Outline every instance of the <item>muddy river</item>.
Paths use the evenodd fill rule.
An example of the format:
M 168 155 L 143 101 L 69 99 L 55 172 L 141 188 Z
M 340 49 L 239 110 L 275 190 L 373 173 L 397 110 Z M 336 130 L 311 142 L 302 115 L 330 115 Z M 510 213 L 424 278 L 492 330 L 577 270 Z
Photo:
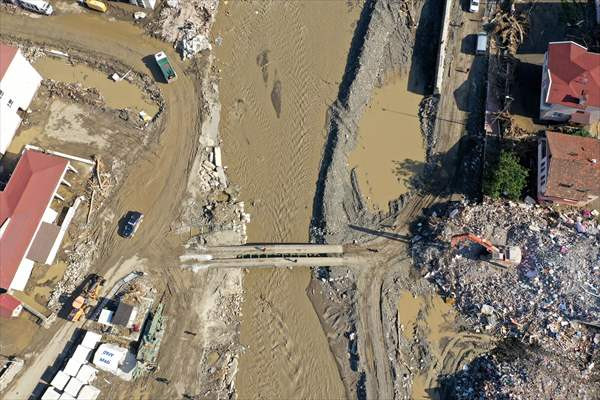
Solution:
M 214 38 L 222 44 L 216 48 L 217 65 L 220 70 L 220 98 L 222 106 L 221 132 L 223 141 L 223 156 L 231 180 L 241 187 L 241 196 L 252 216 L 252 223 L 248 226 L 249 242 L 307 242 L 314 193 L 326 132 L 325 125 L 327 109 L 337 95 L 360 6 L 353 1 L 309 1 L 275 2 L 222 2 L 213 32 Z M 344 389 L 325 335 L 306 292 L 310 277 L 309 269 L 298 268 L 291 271 L 251 271 L 244 278 L 245 297 L 242 311 L 241 340 L 246 349 L 241 358 L 235 385 L 241 398 L 280 398 L 331 399 L 344 397 Z
M 422 96 L 407 91 L 407 78 L 395 76 L 388 79 L 384 86 L 375 90 L 359 124 L 359 138 L 357 146 L 349 158 L 349 167 L 356 167 L 360 189 L 372 211 L 387 211 L 388 203 L 410 190 L 412 178 L 422 170 L 425 154 L 418 115 L 418 108 Z

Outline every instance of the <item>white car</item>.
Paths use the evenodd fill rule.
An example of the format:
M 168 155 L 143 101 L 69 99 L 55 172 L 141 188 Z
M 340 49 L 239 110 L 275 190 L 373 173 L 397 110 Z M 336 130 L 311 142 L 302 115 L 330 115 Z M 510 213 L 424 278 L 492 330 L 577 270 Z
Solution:
M 53 12 L 53 7 L 47 1 L 39 0 L 17 0 L 17 4 L 21 6 L 21 7 L 30 11 L 46 15 L 51 15 Z
M 470 0 L 469 9 L 469 10 L 471 13 L 475 13 L 479 11 L 480 0 Z

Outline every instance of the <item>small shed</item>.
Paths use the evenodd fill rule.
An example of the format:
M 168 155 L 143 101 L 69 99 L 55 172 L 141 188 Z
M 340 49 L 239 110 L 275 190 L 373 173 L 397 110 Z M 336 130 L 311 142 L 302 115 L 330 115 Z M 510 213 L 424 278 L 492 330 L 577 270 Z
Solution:
M 127 327 L 131 325 L 137 314 L 137 311 L 135 307 L 129 304 L 124 303 L 120 302 L 116 311 L 112 319 L 112 324 L 119 325 Z
M 108 309 L 102 309 L 100 313 L 98 320 L 99 323 L 106 325 L 111 325 L 112 323 L 114 312 Z

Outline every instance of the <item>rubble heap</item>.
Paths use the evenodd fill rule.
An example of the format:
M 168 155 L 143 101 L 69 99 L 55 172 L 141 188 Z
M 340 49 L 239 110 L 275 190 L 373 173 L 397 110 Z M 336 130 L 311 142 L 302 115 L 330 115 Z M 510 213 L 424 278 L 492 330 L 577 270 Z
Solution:
M 218 5 L 218 0 L 192 0 L 188 1 L 174 0 L 167 0 L 164 7 L 161 9 L 159 17 L 155 25 L 151 28 L 155 34 L 164 40 L 172 44 L 181 51 L 183 59 L 189 58 L 203 50 L 211 48 L 209 41 L 210 30 L 215 18 Z
M 63 297 L 74 291 L 77 286 L 86 275 L 89 270 L 95 255 L 98 249 L 98 242 L 88 237 L 84 240 L 78 242 L 72 250 L 64 250 L 67 255 L 67 268 L 63 277 L 55 286 L 52 290 L 47 306 L 51 311 L 58 312 L 65 301 Z
M 511 341 L 507 341 L 490 353 L 478 357 L 453 376 L 442 378 L 442 385 L 450 398 L 458 400 L 489 399 L 507 399 L 536 400 L 544 398 L 549 399 L 597 399 L 600 394 L 596 383 L 598 378 L 591 378 L 592 368 L 582 368 L 554 355 L 540 352 L 538 348 Z
M 538 346 L 541 351 L 568 361 L 582 370 L 595 368 L 593 358 L 600 355 L 599 317 L 600 313 L 600 253 L 599 214 L 596 210 L 558 211 L 532 204 L 516 204 L 512 202 L 487 202 L 470 206 L 463 203 L 434 212 L 425 223 L 420 224 L 412 247 L 414 264 L 427 279 L 435 284 L 443 296 L 453 299 L 458 309 L 476 331 L 486 331 L 501 339 L 514 338 L 525 344 Z M 499 267 L 481 259 L 482 246 L 468 243 L 455 250 L 449 247 L 451 236 L 469 231 L 498 245 L 520 246 L 524 258 L 518 267 Z M 492 362 L 494 357 L 490 356 L 484 362 Z

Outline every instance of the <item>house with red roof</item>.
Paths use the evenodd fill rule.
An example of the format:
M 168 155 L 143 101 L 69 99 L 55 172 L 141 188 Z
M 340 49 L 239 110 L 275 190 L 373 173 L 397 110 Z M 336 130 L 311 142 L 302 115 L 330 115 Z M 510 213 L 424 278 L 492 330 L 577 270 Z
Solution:
M 0 193 L 0 315 L 12 315 L 20 303 L 10 293 L 24 290 L 35 263 L 52 264 L 58 251 L 67 226 L 64 221 L 60 226 L 56 223 L 58 214 L 51 206 L 54 198 L 60 198 L 57 192 L 62 182 L 66 184 L 65 177 L 68 170 L 74 171 L 67 159 L 33 150 L 25 150 L 18 162 L 5 187 Z
M 583 125 L 588 125 L 600 121 L 600 54 L 590 52 L 584 47 L 571 41 L 549 43 L 548 50 L 545 54 L 542 76 L 542 84 L 540 100 L 540 119 L 561 122 L 571 122 Z
M 15 47 L 0 43 L 0 153 L 4 155 L 20 124 L 22 119 L 19 114 L 27 110 L 42 81 L 42 77 L 25 58 L 20 50 Z
M 582 206 L 600 197 L 600 140 L 592 138 L 564 134 L 556 132 L 547 131 L 544 136 L 538 140 L 538 157 L 537 196 L 539 202 L 551 202 L 577 206 Z

